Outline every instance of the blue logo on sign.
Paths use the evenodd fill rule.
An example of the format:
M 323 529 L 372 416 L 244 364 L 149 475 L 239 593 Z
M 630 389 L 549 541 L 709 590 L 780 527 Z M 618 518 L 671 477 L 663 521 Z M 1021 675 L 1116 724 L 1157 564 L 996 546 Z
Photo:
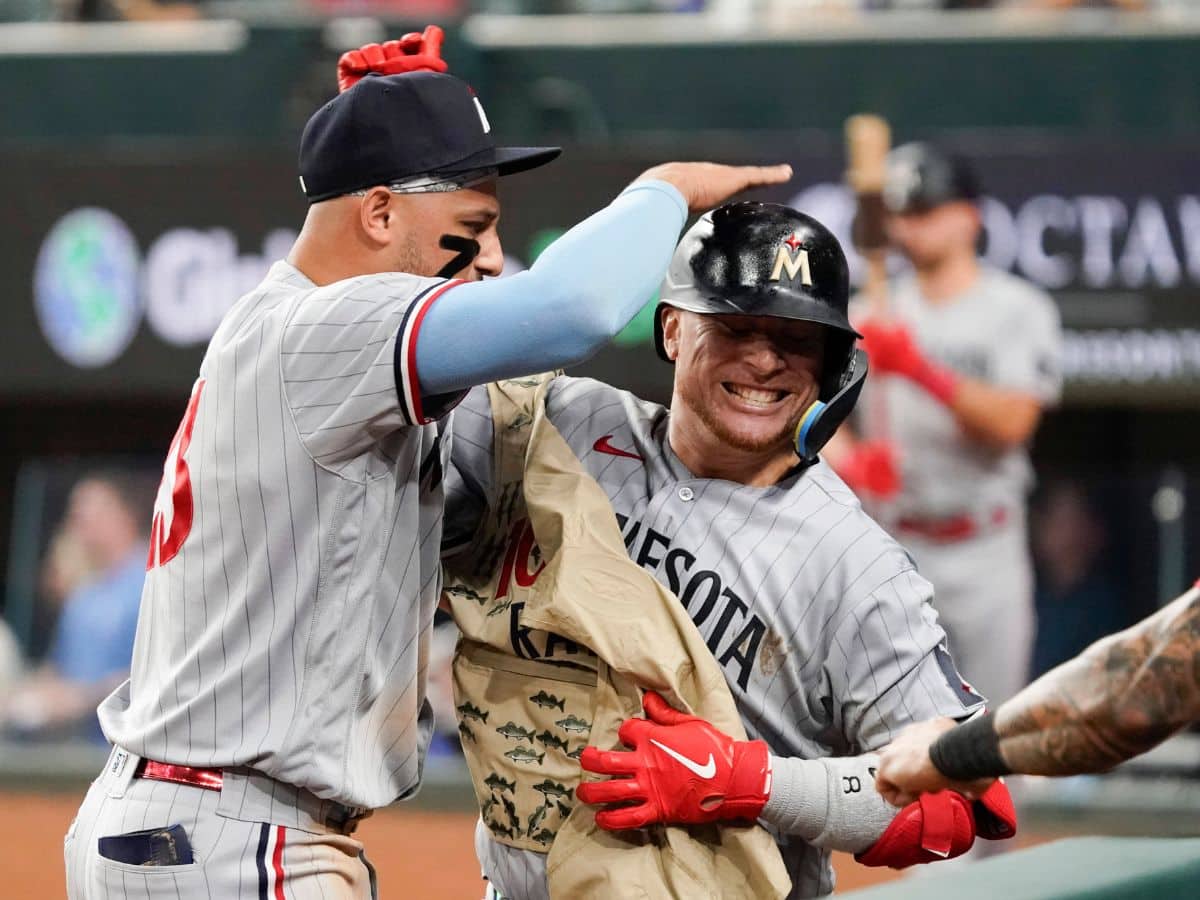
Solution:
M 54 225 L 39 251 L 34 276 L 35 307 L 41 327 L 50 345 L 62 358 L 81 368 L 101 367 L 119 357 L 136 333 L 142 313 L 138 290 L 139 251 L 130 229 L 117 216 L 100 208 L 82 208 L 68 213 Z

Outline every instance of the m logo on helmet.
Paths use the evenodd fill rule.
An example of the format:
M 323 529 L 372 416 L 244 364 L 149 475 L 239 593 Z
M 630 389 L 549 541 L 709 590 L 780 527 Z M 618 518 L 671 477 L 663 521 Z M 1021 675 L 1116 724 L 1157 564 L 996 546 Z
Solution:
M 813 283 L 807 250 L 803 248 L 799 239 L 793 234 L 779 245 L 769 281 L 780 281 L 785 272 L 789 281 L 794 283 L 799 276 L 802 286 L 811 287 Z

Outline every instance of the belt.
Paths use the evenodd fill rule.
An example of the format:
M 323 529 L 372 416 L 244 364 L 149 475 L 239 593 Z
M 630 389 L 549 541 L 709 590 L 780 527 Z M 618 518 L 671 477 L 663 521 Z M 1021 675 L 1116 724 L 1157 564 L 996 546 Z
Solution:
M 143 758 L 139 763 L 134 777 L 193 786 L 208 790 L 221 791 L 223 783 L 223 771 L 218 768 L 201 768 L 160 762 Z M 353 807 L 334 801 L 325 801 L 327 809 L 323 822 L 326 826 L 347 834 L 353 833 L 359 822 L 372 811 L 362 807 Z
M 194 786 L 210 790 L 221 791 L 223 778 L 221 769 L 199 768 L 181 765 L 169 764 L 142 758 L 134 777 Z
M 897 530 L 919 535 L 934 541 L 951 542 L 965 540 L 978 535 L 987 529 L 1000 527 L 1008 521 L 1009 515 L 1007 508 L 1000 506 L 981 516 L 966 514 L 936 518 L 929 518 L 913 516 L 901 516 L 896 523 Z

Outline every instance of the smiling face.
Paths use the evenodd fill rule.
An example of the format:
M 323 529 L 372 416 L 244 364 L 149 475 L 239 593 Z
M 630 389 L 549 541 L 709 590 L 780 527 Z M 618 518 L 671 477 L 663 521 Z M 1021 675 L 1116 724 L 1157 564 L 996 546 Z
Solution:
M 772 483 L 798 461 L 791 440 L 798 422 L 819 395 L 826 337 L 825 327 L 811 322 L 763 316 L 703 315 L 667 306 L 662 312 L 664 348 L 676 365 L 670 436 L 674 450 L 694 474 L 752 483 Z

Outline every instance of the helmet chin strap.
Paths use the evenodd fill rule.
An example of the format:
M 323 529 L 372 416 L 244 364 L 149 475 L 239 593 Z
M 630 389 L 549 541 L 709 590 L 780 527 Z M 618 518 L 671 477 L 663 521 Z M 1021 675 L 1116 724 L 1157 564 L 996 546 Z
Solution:
M 475 259 L 480 252 L 480 245 L 473 239 L 444 233 L 439 242 L 439 247 L 457 253 L 437 273 L 438 277 L 449 278 L 461 271 Z
M 833 435 L 852 410 L 862 390 L 868 367 L 866 354 L 860 349 L 856 349 L 848 373 L 838 391 L 827 401 L 816 400 L 807 410 L 798 424 L 794 436 L 794 449 L 805 464 L 814 462 L 819 452 Z

